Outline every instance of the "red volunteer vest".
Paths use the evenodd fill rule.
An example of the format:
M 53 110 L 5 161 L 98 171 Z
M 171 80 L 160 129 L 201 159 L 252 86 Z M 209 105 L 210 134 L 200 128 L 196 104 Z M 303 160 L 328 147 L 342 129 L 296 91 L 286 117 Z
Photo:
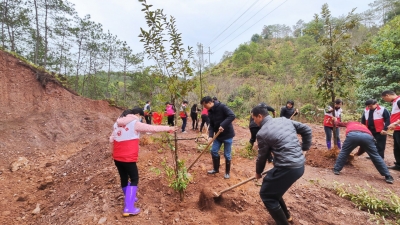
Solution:
M 329 127 L 333 127 L 332 117 L 333 117 L 332 113 L 329 113 L 325 112 L 324 118 L 323 125 Z M 341 108 L 337 110 L 335 110 L 335 117 L 337 118 L 337 122 L 340 122 L 340 116 L 342 112 L 342 109 Z M 330 106 L 329 109 L 332 109 Z
M 370 134 L 372 137 L 372 134 L 366 126 L 361 123 L 357 122 L 349 122 L 348 124 L 347 122 L 346 131 L 346 135 L 350 132 L 354 131 L 358 131 Z
M 383 117 L 384 107 L 378 105 L 376 109 L 374 111 L 373 116 L 374 124 L 376 132 L 380 132 L 383 130 L 384 126 L 384 119 Z M 367 107 L 364 114 L 366 120 L 366 124 L 364 125 L 368 126 L 368 121 L 370 109 Z
M 116 122 L 114 125 L 114 130 L 112 135 L 114 136 L 114 147 L 113 156 L 114 160 L 122 162 L 137 162 L 139 149 L 139 133 L 135 132 L 134 128 L 137 121 L 138 120 L 134 120 L 126 125 L 127 126 L 119 127 Z
M 393 123 L 400 119 L 400 110 L 397 104 L 397 103 L 400 99 L 400 96 L 397 97 L 397 98 L 392 101 L 392 110 L 390 118 L 390 123 Z M 396 126 L 394 130 L 397 131 L 399 131 L 400 130 L 400 126 Z

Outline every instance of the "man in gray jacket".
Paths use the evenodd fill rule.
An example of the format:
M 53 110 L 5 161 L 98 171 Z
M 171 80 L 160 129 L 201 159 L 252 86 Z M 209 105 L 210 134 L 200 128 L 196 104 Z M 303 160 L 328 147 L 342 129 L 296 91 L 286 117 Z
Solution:
M 260 191 L 260 196 L 265 206 L 277 224 L 288 224 L 292 219 L 282 197 L 292 184 L 304 174 L 304 170 L 305 158 L 302 152 L 310 149 L 312 138 L 312 133 L 311 128 L 303 124 L 283 117 L 277 118 L 273 118 L 268 115 L 268 110 L 264 105 L 259 105 L 252 109 L 252 116 L 254 120 L 261 128 L 257 134 L 258 147 L 259 147 L 256 165 L 256 178 L 259 179 L 265 167 L 268 157 L 272 153 L 274 156 L 274 167 L 265 175 Z M 302 144 L 298 141 L 297 134 L 302 135 Z

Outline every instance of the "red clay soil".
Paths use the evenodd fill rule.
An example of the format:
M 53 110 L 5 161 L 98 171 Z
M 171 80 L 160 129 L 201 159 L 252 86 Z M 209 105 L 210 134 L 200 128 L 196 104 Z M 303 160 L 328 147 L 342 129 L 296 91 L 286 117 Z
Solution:
M 124 197 L 120 187 L 118 173 L 109 152 L 108 138 L 114 121 L 120 115 L 121 110 L 109 106 L 107 102 L 91 100 L 75 95 L 51 80 L 45 85 L 37 80 L 38 74 L 18 60 L 4 52 L 0 52 L 0 149 L 0 224 L 180 224 L 275 224 L 264 207 L 258 194 L 260 188 L 252 181 L 223 194 L 218 198 L 213 198 L 213 194 L 254 176 L 255 166 L 255 159 L 241 157 L 250 135 L 248 129 L 235 123 L 236 136 L 234 140 L 231 178 L 227 180 L 223 178 L 223 172 L 216 175 L 207 175 L 206 171 L 211 168 L 211 158 L 209 154 L 204 154 L 189 172 L 193 177 L 192 182 L 188 185 L 183 203 L 179 201 L 179 194 L 169 188 L 164 173 L 158 174 L 156 168 L 163 170 L 161 163 L 164 159 L 171 164 L 171 153 L 167 146 L 148 136 L 158 137 L 159 134 L 143 135 L 138 165 L 140 176 L 137 207 L 141 209 L 140 215 L 123 218 L 122 213 Z M 368 213 L 357 209 L 351 202 L 338 196 L 329 189 L 335 181 L 346 184 L 357 185 L 364 187 L 368 184 L 379 190 L 389 189 L 400 195 L 399 172 L 391 172 L 395 179 L 395 185 L 386 184 L 374 167 L 371 161 L 362 156 L 344 167 L 340 176 L 335 176 L 331 171 L 335 160 L 323 156 L 325 149 L 323 128 L 319 125 L 310 124 L 313 130 L 313 145 L 307 156 L 306 173 L 289 190 L 284 197 L 294 219 L 294 224 L 373 224 Z M 193 140 L 179 141 L 179 157 L 185 159 L 187 167 L 196 158 L 202 146 Z M 388 137 L 388 142 L 385 161 L 389 165 L 393 164 L 392 139 Z M 189 129 L 187 134 L 178 133 L 179 138 L 193 138 L 199 136 L 198 132 Z M 226 166 L 222 158 L 221 171 Z

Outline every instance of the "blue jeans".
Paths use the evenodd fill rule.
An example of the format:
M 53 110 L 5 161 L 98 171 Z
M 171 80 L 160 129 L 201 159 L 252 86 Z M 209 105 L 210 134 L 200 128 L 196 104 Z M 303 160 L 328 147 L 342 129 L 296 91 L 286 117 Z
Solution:
M 341 171 L 346 162 L 349 155 L 355 148 L 359 146 L 366 151 L 374 165 L 379 172 L 383 176 L 389 176 L 390 174 L 386 165 L 382 158 L 378 153 L 374 140 L 373 136 L 362 132 L 353 131 L 348 133 L 344 142 L 341 150 L 334 166 L 334 170 Z
M 324 126 L 324 130 L 326 135 L 326 141 L 331 141 L 332 137 L 333 127 Z M 339 132 L 339 128 L 336 128 L 337 140 L 337 142 L 340 142 Z
M 187 119 L 187 117 L 183 118 L 182 119 L 183 122 L 182 127 L 182 132 L 184 132 L 186 127 Z
M 212 157 L 219 157 L 219 153 L 218 152 L 222 144 L 224 144 L 224 155 L 225 159 L 230 161 L 231 159 L 231 151 L 233 140 L 233 138 L 229 138 L 231 139 L 221 140 L 215 139 L 212 145 L 211 149 L 211 153 Z

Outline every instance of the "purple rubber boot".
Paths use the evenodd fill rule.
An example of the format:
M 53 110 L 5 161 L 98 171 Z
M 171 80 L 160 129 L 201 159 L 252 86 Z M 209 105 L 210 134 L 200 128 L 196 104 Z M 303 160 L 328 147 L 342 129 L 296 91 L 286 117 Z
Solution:
M 341 142 L 339 141 L 337 141 L 337 145 L 340 150 L 341 148 Z
M 326 141 L 326 143 L 329 151 L 330 149 L 331 151 L 331 141 Z
M 134 200 L 136 196 L 137 190 L 137 186 L 127 186 L 126 189 L 125 201 L 125 205 L 123 213 L 123 216 L 126 217 L 132 215 L 136 215 L 140 213 L 140 209 L 139 208 L 135 208 L 135 204 Z
M 126 187 L 125 187 L 123 188 L 122 189 L 122 190 L 124 194 L 125 197 L 126 193 Z M 135 202 L 139 201 L 138 200 L 138 199 L 135 195 Z M 130 186 L 131 183 L 129 181 L 127 186 Z

